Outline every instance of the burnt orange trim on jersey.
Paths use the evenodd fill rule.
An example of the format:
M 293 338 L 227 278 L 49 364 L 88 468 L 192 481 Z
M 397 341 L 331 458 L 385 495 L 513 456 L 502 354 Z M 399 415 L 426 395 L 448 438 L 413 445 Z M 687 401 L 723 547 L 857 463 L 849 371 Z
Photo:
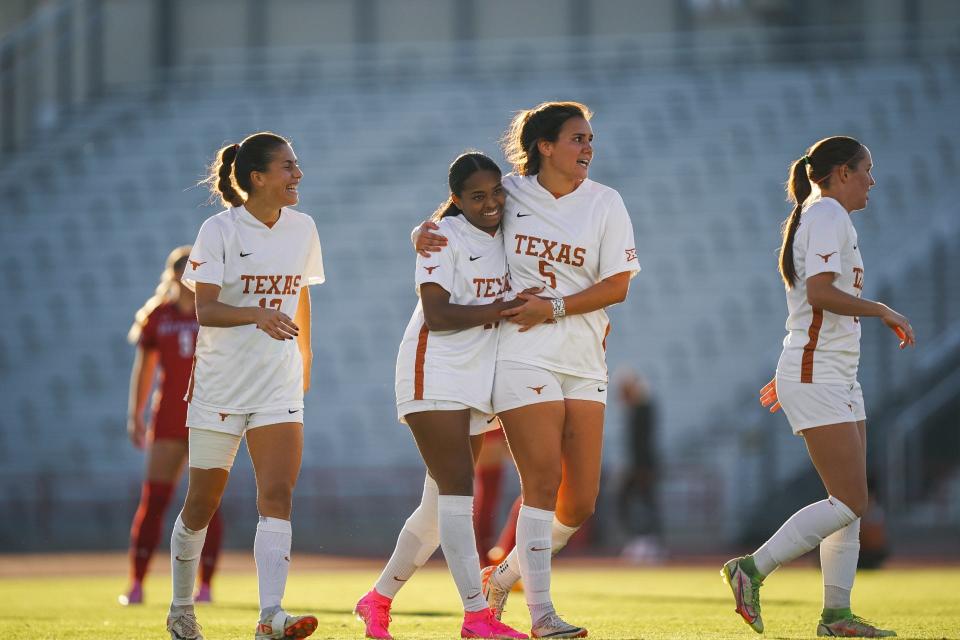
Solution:
M 823 310 L 819 308 L 814 307 L 812 320 L 808 332 L 809 339 L 803 350 L 801 366 L 801 383 L 813 383 L 814 354 L 816 349 L 823 320 Z
M 191 368 L 190 380 L 189 384 L 186 399 L 187 404 L 192 400 L 192 396 L 194 388 L 195 373 L 196 363 L 196 356 L 194 356 Z
M 602 341 L 602 346 L 604 353 L 606 350 L 606 340 L 610 332 L 611 328 L 611 325 L 608 321 L 604 335 L 604 337 Z
M 429 330 L 425 322 L 421 327 L 419 334 L 415 358 L 414 383 L 414 400 L 422 400 L 424 391 L 424 366 Z

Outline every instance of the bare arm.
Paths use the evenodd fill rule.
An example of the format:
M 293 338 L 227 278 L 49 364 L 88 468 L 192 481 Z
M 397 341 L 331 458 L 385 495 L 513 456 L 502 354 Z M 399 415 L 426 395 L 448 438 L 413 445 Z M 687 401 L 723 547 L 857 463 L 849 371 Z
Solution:
M 446 331 L 463 329 L 495 323 L 501 320 L 501 311 L 520 305 L 522 301 L 518 299 L 508 302 L 498 300 L 490 304 L 478 305 L 462 305 L 449 303 L 450 294 L 438 284 L 432 283 L 425 283 L 420 286 L 420 293 L 425 321 L 429 329 L 433 331 Z
M 196 304 L 198 323 L 203 326 L 218 327 L 233 327 L 251 324 L 255 324 L 258 328 L 277 340 L 294 339 L 297 335 L 299 330 L 296 324 L 285 314 L 274 308 L 252 307 L 237 307 L 220 302 L 218 298 L 221 287 L 212 284 L 197 282 L 196 287 Z
M 131 373 L 128 403 L 127 430 L 131 441 L 136 448 L 143 449 L 146 443 L 146 428 L 144 416 L 159 359 L 159 352 L 154 349 L 145 349 L 138 345 L 136 349 L 135 357 Z
M 625 300 L 629 289 L 630 272 L 622 272 L 609 277 L 575 294 L 564 297 L 566 315 L 583 314 L 602 309 Z M 553 308 L 550 300 L 522 291 L 517 298 L 524 300 L 524 304 L 516 308 L 505 310 L 501 315 L 522 326 L 521 332 L 553 318 Z
M 439 229 L 438 224 L 428 220 L 414 228 L 411 234 L 411 240 L 417 253 L 424 257 L 430 257 L 431 253 L 440 251 L 447 245 L 447 241 L 446 237 L 432 232 Z
M 301 328 L 296 339 L 303 361 L 303 389 L 306 394 L 310 386 L 312 361 L 311 326 L 311 300 L 308 285 L 300 288 L 300 297 L 295 318 L 295 325 Z
M 901 348 L 915 344 L 915 336 L 908 319 L 882 303 L 856 297 L 840 290 L 833 283 L 837 274 L 830 272 L 826 272 L 809 277 L 806 282 L 808 303 L 813 307 L 822 309 L 838 315 L 864 317 L 879 317 L 902 341 Z

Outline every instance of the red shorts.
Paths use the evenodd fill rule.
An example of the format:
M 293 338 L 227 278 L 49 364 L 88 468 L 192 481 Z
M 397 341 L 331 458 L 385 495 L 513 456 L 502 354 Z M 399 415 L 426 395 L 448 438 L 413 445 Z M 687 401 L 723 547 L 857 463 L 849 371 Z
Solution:
M 186 426 L 187 403 L 178 397 L 175 403 L 162 402 L 154 413 L 151 423 L 151 440 L 166 439 L 175 439 L 187 441 L 188 437 L 188 430 Z

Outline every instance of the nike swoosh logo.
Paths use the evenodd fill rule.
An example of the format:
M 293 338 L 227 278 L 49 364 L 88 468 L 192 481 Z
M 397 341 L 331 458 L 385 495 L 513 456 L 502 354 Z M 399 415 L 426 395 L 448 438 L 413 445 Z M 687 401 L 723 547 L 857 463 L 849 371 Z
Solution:
M 395 581 L 404 582 L 408 580 L 409 579 L 400 578 L 396 575 L 392 577 Z
M 483 256 L 479 256 L 475 257 L 471 256 L 469 257 L 469 261 L 473 262 L 474 261 L 482 257 Z
M 519 218 L 526 217 L 533 215 L 534 214 L 522 214 L 518 212 L 515 216 Z
M 284 556 L 284 560 L 289 563 L 290 561 L 290 560 L 289 556 Z
M 178 555 L 176 555 L 175 558 L 177 561 L 182 562 L 188 562 L 191 560 L 182 558 Z
M 252 252 L 245 253 L 241 251 L 240 254 L 240 256 L 241 258 L 246 257 L 252 254 Z
M 550 547 L 546 547 L 540 548 L 531 546 L 530 549 L 530 551 L 539 551 L 550 550 Z
M 297 409 L 299 410 L 288 410 L 288 414 L 293 414 L 298 412 L 301 410 Z
M 495 420 L 497 416 L 494 416 L 485 422 L 487 422 L 487 424 L 491 423 Z
M 481 592 L 476 592 L 478 593 L 468 596 L 468 599 L 473 599 L 481 595 Z
M 597 391 L 600 392 L 604 392 L 606 389 L 606 387 L 599 387 L 598 385 Z

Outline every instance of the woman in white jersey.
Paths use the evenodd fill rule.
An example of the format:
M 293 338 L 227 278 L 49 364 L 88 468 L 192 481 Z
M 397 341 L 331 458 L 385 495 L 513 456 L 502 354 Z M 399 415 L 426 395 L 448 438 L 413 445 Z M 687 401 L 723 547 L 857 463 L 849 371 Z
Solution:
M 229 208 L 203 222 L 182 281 L 195 291 L 199 329 L 192 378 L 187 394 L 189 439 L 189 489 L 171 539 L 173 598 L 167 623 L 172 640 L 190 640 L 203 638 L 192 608 L 191 591 L 208 521 L 218 506 L 241 439 L 245 437 L 255 472 L 259 518 L 254 544 L 260 596 L 260 619 L 254 635 L 258 640 L 307 637 L 317 628 L 315 616 L 290 616 L 281 607 L 290 560 L 292 494 L 300 468 L 303 438 L 303 395 L 309 386 L 311 359 L 309 286 L 325 281 L 317 229 L 311 217 L 289 208 L 298 203 L 298 185 L 303 175 L 291 146 L 283 137 L 263 131 L 220 150 L 210 178 L 212 188 Z
M 420 299 L 401 341 L 396 368 L 396 393 L 399 419 L 410 427 L 427 468 L 422 501 L 401 530 L 394 553 L 374 587 L 356 605 L 355 612 L 366 624 L 366 637 L 389 639 L 390 608 L 394 595 L 440 544 L 465 608 L 461 638 L 528 638 L 499 621 L 483 597 L 478 556 L 473 525 L 473 468 L 486 431 L 500 428 L 490 406 L 501 312 L 520 303 L 502 301 L 510 289 L 500 225 L 505 198 L 500 169 L 489 157 L 475 151 L 460 155 L 448 168 L 449 199 L 431 217 L 450 241 L 448 249 L 431 257 L 417 257 L 415 281 Z
M 761 392 L 764 406 L 782 407 L 795 434 L 803 436 L 808 452 L 828 494 L 827 499 L 808 505 L 790 517 L 778 531 L 752 554 L 726 562 L 721 573 L 733 592 L 737 613 L 758 633 L 763 631 L 759 593 L 764 578 L 777 568 L 819 545 L 824 587 L 824 607 L 816 631 L 818 636 L 885 637 L 897 634 L 877 628 L 850 612 L 850 596 L 858 562 L 860 518 L 867 504 L 866 443 L 866 413 L 857 374 L 860 346 L 860 317 L 878 317 L 901 338 L 901 348 L 914 344 L 914 334 L 908 319 L 881 303 L 863 299 L 864 268 L 850 214 L 866 207 L 869 189 L 874 185 L 871 154 L 865 146 L 853 138 L 839 136 L 822 139 L 791 165 L 787 189 L 789 199 L 795 206 L 784 224 L 779 270 L 786 287 L 788 311 L 787 334 L 775 377 Z
M 502 312 L 509 321 L 502 326 L 492 404 L 499 415 L 521 478 L 523 502 L 518 520 L 516 546 L 500 565 L 484 569 L 485 596 L 500 616 L 512 586 L 522 575 L 534 637 L 584 637 L 588 630 L 565 622 L 555 612 L 550 595 L 550 560 L 593 512 L 599 489 L 603 425 L 607 385 L 605 340 L 610 328 L 604 308 L 625 300 L 631 279 L 639 270 L 631 221 L 618 192 L 588 179 L 589 166 L 593 158 L 591 113 L 586 106 L 573 102 L 548 102 L 518 113 L 504 137 L 504 149 L 516 172 L 503 179 L 508 195 L 502 226 L 511 282 L 515 288 L 544 287 L 542 294 L 518 293 L 524 305 Z M 421 230 L 416 249 L 436 248 L 436 235 Z

